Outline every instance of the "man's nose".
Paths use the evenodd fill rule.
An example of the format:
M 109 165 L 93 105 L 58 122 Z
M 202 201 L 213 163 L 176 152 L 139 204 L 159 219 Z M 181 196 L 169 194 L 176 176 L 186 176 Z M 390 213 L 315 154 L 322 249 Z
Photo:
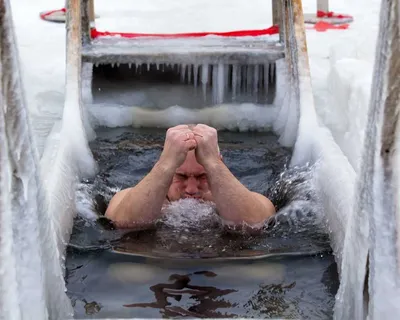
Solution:
M 190 177 L 187 179 L 185 191 L 188 194 L 192 195 L 197 193 L 198 191 L 199 180 L 194 177 Z

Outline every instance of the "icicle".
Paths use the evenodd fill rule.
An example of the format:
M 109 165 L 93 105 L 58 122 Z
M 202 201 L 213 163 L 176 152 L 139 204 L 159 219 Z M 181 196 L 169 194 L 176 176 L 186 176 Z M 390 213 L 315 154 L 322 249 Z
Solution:
M 120 67 L 120 63 L 116 63 L 116 66 L 119 67 Z
M 255 65 L 254 67 L 253 78 L 253 91 L 256 95 L 258 93 L 259 77 L 259 65 Z
M 192 65 L 188 65 L 188 79 L 187 83 L 190 84 L 191 82 L 192 69 Z
M 99 63 L 95 63 L 95 67 L 98 67 L 99 65 Z
M 183 83 L 185 82 L 186 70 L 186 65 L 181 65 L 181 82 Z
M 159 63 L 156 63 L 156 69 L 157 71 L 161 68 L 160 67 Z
M 251 93 L 253 78 L 252 76 L 253 66 L 247 66 L 246 78 L 247 84 L 246 91 L 247 93 Z
M 235 101 L 237 92 L 237 87 L 238 73 L 238 69 L 237 65 L 232 65 L 232 100 Z
M 224 68 L 224 96 L 225 98 L 225 94 L 229 91 L 229 75 L 231 71 L 231 65 L 225 65 Z
M 243 67 L 241 66 L 239 66 L 239 69 L 237 71 L 237 91 L 239 95 L 241 91 L 242 76 L 241 78 L 242 74 L 242 71 Z
M 207 64 L 203 64 L 201 68 L 201 76 L 202 88 L 204 99 L 205 102 L 207 94 L 208 74 L 209 72 L 209 67 Z
M 116 63 L 111 63 L 112 68 L 114 68 L 115 64 Z
M 215 88 L 217 87 L 217 81 L 216 72 L 215 70 L 217 69 L 215 65 L 210 65 L 210 79 L 209 79 L 211 83 L 211 103 L 214 104 L 215 104 L 216 96 Z
M 195 65 L 193 66 L 194 70 L 193 68 L 194 80 L 194 87 L 197 88 L 198 78 L 198 65 Z
M 224 97 L 225 77 L 225 68 L 224 64 L 219 63 L 216 73 L 217 81 L 216 85 L 217 101 L 218 104 L 222 104 Z
M 150 69 L 150 63 L 148 63 L 146 64 L 147 68 L 147 71 L 151 70 Z
M 263 94 L 267 95 L 268 94 L 269 80 L 269 66 L 270 66 L 269 64 L 265 64 L 264 67 L 264 87 L 265 93 Z
M 271 79 L 272 82 L 275 81 L 275 73 L 276 75 L 275 70 L 276 65 L 275 63 L 271 63 L 270 65 L 271 71 L 270 69 Z
M 128 66 L 130 70 L 132 66 L 132 63 L 128 63 Z
M 263 84 L 264 78 L 264 65 L 259 65 L 259 90 L 262 91 Z
M 246 66 L 243 67 L 242 80 L 243 84 L 242 85 L 243 91 L 246 95 L 247 91 L 247 71 L 248 67 Z

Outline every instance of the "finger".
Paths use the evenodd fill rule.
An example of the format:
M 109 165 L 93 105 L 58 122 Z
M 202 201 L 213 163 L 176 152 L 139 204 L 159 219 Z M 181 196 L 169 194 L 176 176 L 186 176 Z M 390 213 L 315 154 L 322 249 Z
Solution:
M 195 127 L 192 132 L 195 134 L 193 135 L 204 136 L 204 130 L 201 128 L 199 128 Z
M 199 123 L 201 124 L 198 124 L 194 127 L 197 128 L 201 129 L 212 128 L 210 126 L 203 124 Z
M 185 145 L 188 151 L 190 151 L 196 149 L 197 145 L 197 144 L 196 140 L 190 139 L 192 140 L 189 140 L 185 141 Z
M 186 129 L 187 131 L 188 127 L 188 126 L 183 124 L 182 125 L 178 125 L 169 129 L 173 130 L 177 130 Z
M 184 136 L 185 137 L 184 141 L 192 139 L 194 139 L 194 135 L 195 136 L 193 132 L 189 131 L 190 132 L 186 132 Z

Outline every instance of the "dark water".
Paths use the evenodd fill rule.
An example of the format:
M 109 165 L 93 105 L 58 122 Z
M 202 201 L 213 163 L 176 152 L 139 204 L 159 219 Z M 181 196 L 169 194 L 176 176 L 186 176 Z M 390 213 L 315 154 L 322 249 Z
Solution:
M 112 226 L 105 218 L 101 218 L 111 197 L 118 189 L 134 185 L 148 173 L 161 153 L 165 134 L 165 130 L 107 129 L 98 133 L 98 138 L 91 147 L 100 169 L 94 181 L 85 181 L 79 190 L 81 215 L 86 216 L 89 211 L 101 217 L 95 221 L 82 217 L 77 218 L 67 257 L 67 288 L 74 305 L 77 318 L 172 317 L 234 317 L 330 319 L 338 283 L 335 263 L 330 253 L 329 239 L 323 229 L 323 216 L 312 186 L 312 168 L 286 169 L 291 151 L 279 145 L 275 136 L 269 133 L 219 133 L 220 147 L 226 164 L 239 180 L 251 190 L 262 193 L 269 196 L 278 209 L 277 216 L 266 224 L 263 233 L 256 235 L 227 232 L 209 206 L 186 202 L 176 204 L 178 211 L 173 208 L 159 222 L 156 229 L 140 231 L 113 230 Z

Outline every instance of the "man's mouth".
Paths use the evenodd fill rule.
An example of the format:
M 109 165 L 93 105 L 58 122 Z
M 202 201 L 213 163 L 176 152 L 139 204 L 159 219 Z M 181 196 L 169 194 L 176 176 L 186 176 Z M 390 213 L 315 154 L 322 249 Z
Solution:
M 187 198 L 194 199 L 199 199 L 199 200 L 203 198 L 199 195 L 185 195 L 184 198 L 187 199 Z

